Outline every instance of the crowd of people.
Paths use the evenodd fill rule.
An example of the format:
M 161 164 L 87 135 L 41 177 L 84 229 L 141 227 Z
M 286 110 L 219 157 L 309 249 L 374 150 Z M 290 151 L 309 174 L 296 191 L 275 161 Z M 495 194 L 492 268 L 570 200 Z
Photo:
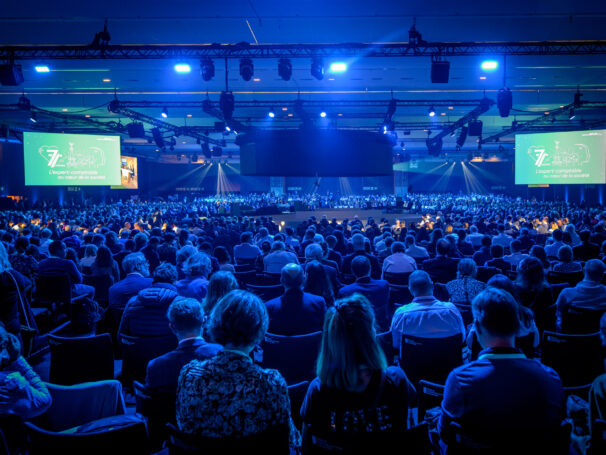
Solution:
M 235 196 L 164 202 L 134 201 L 66 207 L 50 206 L 0 212 L 0 312 L 2 349 L 0 415 L 11 412 L 26 418 L 45 412 L 51 404 L 47 390 L 19 352 L 23 325 L 36 326 L 26 295 L 41 276 L 64 274 L 69 277 L 74 295 L 84 295 L 82 307 L 72 315 L 72 330 L 80 336 L 106 330 L 129 336 L 146 337 L 176 336 L 179 347 L 148 363 L 146 387 L 176 394 L 176 421 L 181 431 L 213 437 L 253 435 L 281 425 L 291 446 L 301 445 L 301 434 L 292 422 L 287 384 L 278 371 L 264 369 L 252 361 L 266 333 L 289 336 L 323 331 L 316 370 L 300 411 L 303 437 L 338 447 L 391 441 L 407 428 L 408 409 L 415 407 L 416 386 L 377 341 L 377 333 L 391 331 L 391 346 L 397 353 L 407 337 L 432 338 L 458 337 L 463 348 L 461 365 L 448 375 L 436 430 L 444 444 L 450 443 L 453 424 L 459 425 L 473 438 L 488 444 L 504 444 L 502 428 L 541 433 L 540 443 L 547 444 L 549 432 L 558 430 L 566 414 L 563 385 L 557 373 L 537 360 L 544 331 L 566 331 L 566 316 L 573 307 L 606 311 L 606 237 L 604 208 L 557 201 L 549 202 L 488 195 L 408 195 L 409 208 L 423 217 L 419 223 L 355 217 L 343 220 L 313 217 L 295 226 L 283 226 L 266 217 L 231 216 L 228 207 L 236 203 L 267 205 L 293 201 L 268 195 Z M 366 207 L 367 196 L 336 197 L 312 195 L 296 196 L 314 207 Z M 595 378 L 591 398 L 593 418 L 606 414 L 606 376 Z M 277 295 L 262 299 L 246 290 L 250 278 L 260 276 L 282 289 Z M 84 283 L 86 276 L 106 276 L 109 281 L 107 302 L 100 302 L 93 287 Z M 372 197 L 375 206 L 396 204 L 394 195 Z M 576 280 L 560 287 L 549 282 L 550 275 Z M 606 346 L 606 316 L 601 320 L 602 339 Z M 404 284 L 409 297 L 394 294 Z

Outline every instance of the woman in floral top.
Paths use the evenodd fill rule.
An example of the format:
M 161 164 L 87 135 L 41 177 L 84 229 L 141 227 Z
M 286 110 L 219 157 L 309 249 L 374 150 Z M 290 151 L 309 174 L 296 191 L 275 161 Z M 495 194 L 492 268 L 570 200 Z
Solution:
M 466 258 L 459 261 L 457 272 L 457 279 L 451 281 L 446 284 L 446 287 L 452 301 L 450 302 L 470 305 L 475 296 L 479 294 L 486 286 L 486 284 L 475 279 L 477 271 L 476 263 L 471 259 Z
M 245 437 L 285 424 L 290 425 L 290 445 L 299 445 L 300 436 L 292 424 L 290 417 L 290 403 L 285 379 L 275 370 L 265 369 L 253 364 L 249 354 L 264 337 L 268 326 L 268 317 L 264 303 L 256 296 L 245 291 L 233 290 L 219 301 L 210 315 L 209 332 L 214 341 L 223 345 L 225 349 L 213 358 L 203 361 L 193 360 L 182 369 L 178 382 L 176 418 L 179 429 L 187 433 L 196 434 L 206 437 Z

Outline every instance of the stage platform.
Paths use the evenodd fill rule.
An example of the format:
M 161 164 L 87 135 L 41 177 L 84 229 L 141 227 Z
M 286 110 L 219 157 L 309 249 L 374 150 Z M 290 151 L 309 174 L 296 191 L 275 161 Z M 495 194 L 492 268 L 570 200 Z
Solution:
M 325 214 L 329 221 L 334 217 L 340 222 L 346 218 L 351 220 L 357 216 L 365 225 L 369 217 L 372 217 L 378 224 L 382 218 L 386 218 L 391 225 L 396 224 L 396 220 L 404 221 L 407 225 L 411 222 L 421 222 L 421 215 L 417 214 L 403 213 L 387 213 L 382 210 L 350 209 L 320 209 L 315 211 L 301 211 L 290 213 L 286 213 L 271 215 L 274 221 L 279 223 L 284 222 L 285 226 L 294 226 L 314 215 L 319 221 Z

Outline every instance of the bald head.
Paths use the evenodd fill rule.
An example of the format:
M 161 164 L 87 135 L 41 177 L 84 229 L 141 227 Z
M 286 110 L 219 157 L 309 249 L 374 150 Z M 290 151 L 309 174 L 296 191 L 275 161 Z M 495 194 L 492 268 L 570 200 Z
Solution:
M 597 259 L 592 259 L 586 262 L 585 269 L 585 279 L 596 282 L 601 282 L 604 276 L 605 270 L 606 272 L 606 267 L 602 261 Z
M 285 289 L 296 289 L 301 288 L 304 280 L 304 275 L 302 267 L 299 264 L 289 263 L 282 268 L 281 275 L 281 283 Z

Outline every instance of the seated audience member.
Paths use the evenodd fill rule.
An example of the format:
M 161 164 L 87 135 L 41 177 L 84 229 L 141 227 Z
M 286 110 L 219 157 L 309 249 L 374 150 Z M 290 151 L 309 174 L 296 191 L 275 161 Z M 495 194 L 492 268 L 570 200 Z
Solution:
M 602 420 L 606 420 L 606 374 L 599 376 L 594 380 L 589 392 L 589 422 L 593 422 L 598 419 Z M 606 313 L 600 318 L 600 336 L 602 348 L 602 352 L 606 352 Z M 606 358 L 605 356 L 604 361 L 606 370 Z
M 121 275 L 121 279 L 124 279 L 126 276 L 122 263 L 126 256 L 135 252 L 135 244 L 132 239 L 128 239 L 124 244 L 124 248 L 121 252 L 114 255 L 114 259 L 118 264 L 120 269 Z
M 429 243 L 427 245 L 427 250 L 429 253 L 434 255 L 437 254 L 436 248 L 437 246 L 437 242 L 443 238 L 443 233 L 442 229 L 438 228 L 435 228 L 431 231 Z
M 362 256 L 356 256 L 351 263 L 351 269 L 356 280 L 355 282 L 340 289 L 339 294 L 339 298 L 346 297 L 355 293 L 358 293 L 366 297 L 370 302 L 376 316 L 378 326 L 382 329 L 386 330 L 389 323 L 388 319 L 389 285 L 386 280 L 378 280 L 372 279 L 370 275 L 371 271 L 370 263 L 366 257 Z
M 544 249 L 541 245 L 534 245 L 531 249 L 529 255 L 539 260 L 543 267 L 545 271 L 548 271 L 551 267 L 551 263 L 548 261 L 547 256 Z
M 467 257 L 472 256 L 475 252 L 474 246 L 467 240 L 467 235 L 464 229 L 458 229 L 457 232 L 458 237 L 456 246 L 460 254 Z
M 598 259 L 592 259 L 586 262 L 584 273 L 584 279 L 575 286 L 563 289 L 560 293 L 556 303 L 558 327 L 561 328 L 561 317 L 571 308 L 578 307 L 598 310 L 602 309 L 606 310 L 606 286 L 601 284 L 606 268 L 603 262 Z
M 108 247 L 101 245 L 103 246 L 98 247 L 95 260 L 90 267 L 91 276 L 100 276 L 107 275 L 112 277 L 113 283 L 117 283 L 120 279 L 120 271 L 117 262 L 112 257 L 111 252 Z
M 275 241 L 272 245 L 270 253 L 263 258 L 264 267 L 264 271 L 268 273 L 280 273 L 284 266 L 290 263 L 298 264 L 297 256 L 293 253 L 286 251 L 284 242 L 279 241 Z
M 131 253 L 124 258 L 122 262 L 122 266 L 126 275 L 124 279 L 111 286 L 109 290 L 109 307 L 113 309 L 122 311 L 131 297 L 135 296 L 140 291 L 151 286 L 153 279 L 148 277 L 149 273 L 148 265 L 144 255 L 141 253 Z
M 343 258 L 341 254 L 337 251 L 335 249 L 337 245 L 337 239 L 334 235 L 330 235 L 326 237 L 326 243 L 328 247 L 328 251 L 326 253 L 325 257 L 329 260 L 335 262 L 337 265 L 337 271 L 340 272 L 342 267 Z
M 459 261 L 457 272 L 457 279 L 449 282 L 446 285 L 447 290 L 451 298 L 451 302 L 470 305 L 472 300 L 478 294 L 486 287 L 485 283 L 479 281 L 475 279 L 477 272 L 477 267 L 474 261 L 468 258 L 465 258 Z
M 439 239 L 436 245 L 436 256 L 435 258 L 424 260 L 422 266 L 424 271 L 425 271 L 431 276 L 432 280 L 444 284 L 456 278 L 458 262 L 456 259 L 447 256 L 450 246 L 449 240 L 443 239 Z
M 94 296 L 94 287 L 82 284 L 82 276 L 75 263 L 66 258 L 66 249 L 65 245 L 62 241 L 56 240 L 49 245 L 49 251 L 50 257 L 39 262 L 38 271 L 39 275 L 48 275 L 65 274 L 69 276 L 72 287 L 72 293 L 75 295 L 87 295 L 91 300 Z
M 484 237 L 484 235 L 478 232 L 478 230 L 477 226 L 473 225 L 469 227 L 470 234 L 465 238 L 471 243 L 475 250 L 480 248 L 482 244 L 482 240 Z
M 541 334 L 546 330 L 553 330 L 555 327 L 555 316 L 550 308 L 554 303 L 553 292 L 551 287 L 545 279 L 545 273 L 542 265 L 539 260 L 533 257 L 529 257 L 521 261 L 518 267 L 516 280 L 514 282 L 516 293 L 522 305 L 531 309 L 535 316 L 535 320 Z
M 209 258 L 211 262 L 211 273 L 213 273 L 219 271 L 220 267 L 217 258 L 212 255 L 212 247 L 211 243 L 207 242 L 203 242 L 199 244 L 198 248 L 199 252 L 205 253 Z
M 484 349 L 480 354 L 478 360 L 456 368 L 450 373 L 446 382 L 439 425 L 440 439 L 447 445 L 454 442 L 451 423 L 461 426 L 460 432 L 475 443 L 485 445 L 502 453 L 553 453 L 549 442 L 557 442 L 561 422 L 565 415 L 564 391 L 559 377 L 555 371 L 536 360 L 528 359 L 520 350 L 515 348 L 515 337 L 520 329 L 518 305 L 510 294 L 499 289 L 489 288 L 478 295 L 473 301 L 474 325 L 480 343 Z
M 176 242 L 176 238 L 175 234 L 171 232 L 166 232 L 163 237 L 163 243 L 157 248 L 158 258 L 159 262 L 168 262 L 174 265 L 176 265 L 177 246 L 175 246 Z
M 271 247 L 272 243 L 273 245 L 274 240 L 272 235 L 270 235 L 268 229 L 264 227 L 263 227 L 259 229 L 258 234 L 256 237 L 255 243 L 260 247 L 264 242 L 269 242 Z
M 511 254 L 503 256 L 503 259 L 511 264 L 512 268 L 518 266 L 520 261 L 530 256 L 521 252 L 522 248 L 522 244 L 521 244 L 520 240 L 516 239 L 510 243 Z
M 492 259 L 491 252 L 491 237 L 484 235 L 481 240 L 481 246 L 479 250 L 475 252 L 472 258 L 478 266 L 483 266 L 488 261 Z
M 300 437 L 290 418 L 290 402 L 286 382 L 276 370 L 264 369 L 253 363 L 250 354 L 254 347 L 264 339 L 268 326 L 268 316 L 266 307 L 258 297 L 245 291 L 234 290 L 221 299 L 212 311 L 209 326 L 212 340 L 225 348 L 206 361 L 194 360 L 184 366 L 178 379 L 176 414 L 178 428 L 185 433 L 217 438 L 228 436 L 239 438 L 259 433 L 278 425 L 290 426 L 291 446 L 298 445 Z
M 109 231 L 106 235 L 105 244 L 110 250 L 113 256 L 114 255 L 118 253 L 119 253 L 124 249 L 124 245 L 120 242 L 118 240 L 117 235 L 114 231 Z
M 416 263 L 415 259 L 405 253 L 405 246 L 400 242 L 394 242 L 391 246 L 391 255 L 385 258 L 382 268 L 383 272 L 398 273 L 410 273 L 417 269 Z
M 376 339 L 373 309 L 367 299 L 358 293 L 338 301 L 326 314 L 321 345 L 316 370 L 317 377 L 310 384 L 301 409 L 304 438 L 308 440 L 313 437 L 316 445 L 328 445 L 339 448 L 344 453 L 358 453 L 362 450 L 386 450 L 394 447 L 402 436 L 407 427 L 408 410 L 415 405 L 415 390 L 400 367 L 388 367 L 383 351 Z
M 24 420 L 28 420 L 44 413 L 51 406 L 52 398 L 45 384 L 20 353 L 21 347 L 19 340 L 15 335 L 8 333 L 0 324 L 0 417 L 15 415 Z
M 300 243 L 298 239 L 295 235 L 293 228 L 288 226 L 285 230 L 286 236 L 285 234 L 284 242 L 287 246 L 291 248 L 291 250 L 296 252 L 298 250 Z
M 484 265 L 488 267 L 494 267 L 500 269 L 501 273 L 506 274 L 511 271 L 511 263 L 503 259 L 504 251 L 502 246 L 498 244 L 491 246 L 491 255 L 493 259 L 486 261 Z
M 176 285 L 179 295 L 186 297 L 196 298 L 201 302 L 205 296 L 208 283 L 208 279 L 207 278 L 211 270 L 211 263 L 209 257 L 203 253 L 196 253 L 187 259 L 184 265 L 183 270 L 185 274 L 185 278 L 176 282 Z
M 210 279 L 207 288 L 207 293 L 202 303 L 203 310 L 206 317 L 209 317 L 214 307 L 220 299 L 231 291 L 239 288 L 237 280 L 231 272 L 224 271 L 220 271 L 213 274 Z
M 12 267 L 9 261 L 7 250 L 2 242 L 0 242 L 0 323 L 2 323 L 8 332 L 20 337 L 21 327 L 20 315 L 22 312 L 20 308 L 20 295 L 25 296 L 26 289 L 32 285 L 31 281 L 15 270 Z M 26 304 L 28 309 L 30 305 Z
M 33 280 L 38 273 L 38 261 L 32 256 L 25 253 L 30 245 L 29 241 L 27 237 L 18 237 L 15 242 L 15 253 L 10 257 L 10 261 L 13 268 L 30 280 Z
M 178 347 L 174 350 L 152 360 L 148 364 L 147 368 L 146 383 L 147 387 L 155 391 L 168 392 L 176 392 L 179 375 L 182 368 L 192 360 L 202 361 L 212 357 L 222 350 L 222 346 L 205 341 L 202 335 L 203 322 L 205 317 L 200 302 L 192 298 L 176 297 L 170 305 L 167 312 L 168 325 L 179 341 Z
M 217 246 L 214 250 L 213 254 L 217 259 L 220 271 L 235 272 L 235 268 L 231 262 L 231 258 L 226 248 L 222 246 Z
M 338 275 L 337 265 L 333 261 L 327 260 L 324 256 L 324 252 L 320 244 L 312 243 L 305 248 L 305 256 L 306 262 L 302 266 L 305 271 L 308 264 L 315 261 L 319 262 L 323 267 L 330 281 L 331 285 L 336 292 L 341 286 Z
M 530 236 L 530 232 L 528 228 L 522 228 L 520 231 L 520 235 L 518 239 L 521 245 L 520 251 L 523 253 L 529 253 L 530 249 L 534 246 L 535 242 Z
M 285 335 L 297 335 L 311 333 L 321 330 L 324 316 L 326 309 L 326 304 L 323 298 L 303 291 L 304 273 L 300 265 L 291 263 L 286 265 L 281 272 L 281 283 L 285 291 L 283 295 L 266 303 L 269 320 L 269 331 L 274 334 Z
M 317 261 L 313 261 L 305 264 L 305 278 L 303 291 L 323 298 L 327 306 L 328 307 L 333 305 L 335 300 L 335 291 L 323 264 Z
M 409 256 L 416 260 L 419 259 L 425 259 L 429 258 L 429 254 L 425 248 L 416 244 L 415 237 L 411 235 L 407 235 L 405 238 L 405 242 L 406 248 L 405 253 Z
M 381 268 L 376 257 L 366 251 L 365 243 L 367 239 L 361 234 L 356 234 L 352 236 L 351 244 L 354 251 L 343 258 L 343 274 L 352 274 L 351 264 L 354 258 L 358 256 L 365 256 L 369 261 L 371 265 L 371 275 L 373 279 L 379 279 L 381 276 Z
M 463 256 L 459 251 L 457 245 L 457 236 L 453 234 L 448 234 L 444 239 L 448 241 L 449 245 L 447 256 L 453 258 L 462 258 Z
M 185 245 L 178 250 L 176 256 L 176 265 L 178 273 L 179 279 L 185 278 L 185 273 L 183 270 L 184 265 L 189 258 L 199 251 L 192 245 Z
M 577 234 L 575 226 L 572 224 L 568 224 L 565 229 L 565 234 L 569 234 L 571 238 L 571 243 L 574 247 L 575 246 L 581 243 L 581 240 L 578 234 Z
M 91 270 L 90 269 L 94 261 L 95 263 L 98 247 L 92 244 L 88 244 L 84 249 L 84 257 L 80 261 L 82 269 L 85 274 L 90 274 Z
M 158 246 L 160 245 L 161 241 L 160 237 L 152 236 L 144 247 L 140 249 L 140 252 L 143 253 L 148 262 L 151 273 L 160 263 L 158 251 Z M 124 244 L 125 248 L 128 248 L 128 242 Z M 118 260 L 116 256 L 114 256 L 114 259 Z
M 447 337 L 460 334 L 462 343 L 465 336 L 465 327 L 460 312 L 453 303 L 439 301 L 433 295 L 433 283 L 426 271 L 414 271 L 409 278 L 409 289 L 414 298 L 412 302 L 397 309 L 392 319 L 391 326 L 394 348 L 400 349 L 401 336 L 404 334 L 427 338 L 436 338 Z
M 492 246 L 499 245 L 503 248 L 509 247 L 513 239 L 511 236 L 505 233 L 505 224 L 499 224 L 497 228 L 498 232 L 498 235 L 494 236 L 491 243 Z
M 583 270 L 581 264 L 573 260 L 573 251 L 571 247 L 567 245 L 563 245 L 558 251 L 558 262 L 552 265 L 552 270 L 555 272 L 568 273 L 579 272 Z
M 600 246 L 590 242 L 591 232 L 588 230 L 584 230 L 579 233 L 580 243 L 574 246 L 573 247 L 573 256 L 578 260 L 582 261 L 586 261 L 600 257 Z
M 555 229 L 552 233 L 552 243 L 545 246 L 545 251 L 548 258 L 557 258 L 557 255 L 560 248 L 566 244 L 563 241 L 563 231 L 559 229 Z
M 141 291 L 127 303 L 122 316 L 119 328 L 119 334 L 141 337 L 161 337 L 171 333 L 166 318 L 166 312 L 169 306 L 178 295 L 177 291 L 174 285 L 177 279 L 177 272 L 175 266 L 166 262 L 156 268 L 153 273 L 153 282 L 151 286 Z

